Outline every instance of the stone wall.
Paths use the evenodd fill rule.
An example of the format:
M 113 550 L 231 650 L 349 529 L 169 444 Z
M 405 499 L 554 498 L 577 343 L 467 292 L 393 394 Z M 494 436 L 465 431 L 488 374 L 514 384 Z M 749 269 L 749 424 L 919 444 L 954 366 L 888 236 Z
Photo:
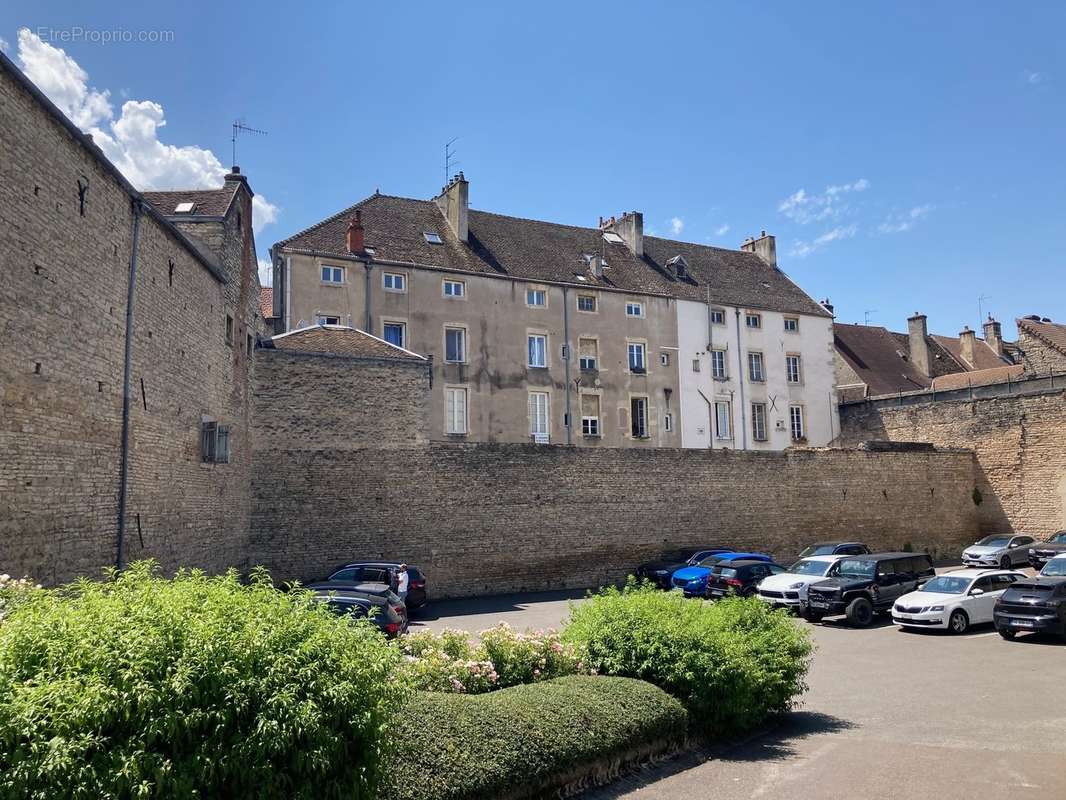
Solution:
M 975 451 L 982 502 L 979 508 L 979 522 L 982 532 L 1014 531 L 1043 535 L 1066 529 L 1066 391 L 1049 390 L 1036 394 L 970 400 L 960 399 L 896 406 L 886 403 L 859 403 L 841 406 L 842 433 L 839 443 L 848 447 L 866 440 L 922 441 L 946 447 L 969 447 Z
M 1018 330 L 1017 348 L 1023 353 L 1022 360 L 1027 373 L 1038 375 L 1061 374 L 1066 372 L 1066 355 L 1029 331 L 1019 321 Z

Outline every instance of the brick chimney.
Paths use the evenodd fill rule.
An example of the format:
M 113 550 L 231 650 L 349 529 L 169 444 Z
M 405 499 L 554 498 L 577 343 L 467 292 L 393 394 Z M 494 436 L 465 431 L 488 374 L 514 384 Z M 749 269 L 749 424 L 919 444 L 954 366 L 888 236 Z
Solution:
M 966 364 L 972 368 L 976 367 L 975 355 L 976 341 L 976 333 L 967 326 L 966 325 L 959 335 L 961 353 L 962 357 Z
M 916 311 L 913 316 L 908 319 L 908 328 L 910 359 L 913 365 L 925 376 L 930 377 L 931 358 L 927 338 L 927 316 Z
M 765 230 L 762 230 L 759 238 L 750 237 L 743 242 L 740 247 L 742 251 L 755 253 L 766 263 L 772 267 L 777 267 L 776 252 L 776 241 L 774 235 L 768 235 Z
M 463 242 L 468 242 L 469 188 L 469 183 L 465 178 L 463 172 L 459 172 L 442 190 L 434 200 L 447 221 L 449 226 L 458 239 Z
M 361 221 L 361 210 L 356 209 L 355 214 L 351 219 L 346 234 L 346 245 L 348 252 L 357 255 L 364 255 L 366 251 L 365 246 L 365 231 Z
M 990 315 L 988 319 L 983 325 L 984 338 L 986 343 L 995 353 L 999 357 L 1004 357 L 1004 351 L 1001 324 Z
M 619 219 L 612 218 L 601 225 L 601 229 L 612 231 L 623 239 L 628 249 L 637 257 L 643 257 L 643 217 L 641 212 L 633 211 L 624 213 Z

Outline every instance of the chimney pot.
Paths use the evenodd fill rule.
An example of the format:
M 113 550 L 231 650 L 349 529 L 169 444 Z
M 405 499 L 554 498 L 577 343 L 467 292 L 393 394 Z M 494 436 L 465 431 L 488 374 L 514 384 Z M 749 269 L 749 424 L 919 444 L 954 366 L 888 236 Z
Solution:
M 460 171 L 434 200 L 453 232 L 460 241 L 468 242 L 469 190 L 469 184 Z
M 364 255 L 366 251 L 365 246 L 365 232 L 361 220 L 361 209 L 356 209 L 355 213 L 349 223 L 346 234 L 346 243 L 348 251 L 355 255 Z

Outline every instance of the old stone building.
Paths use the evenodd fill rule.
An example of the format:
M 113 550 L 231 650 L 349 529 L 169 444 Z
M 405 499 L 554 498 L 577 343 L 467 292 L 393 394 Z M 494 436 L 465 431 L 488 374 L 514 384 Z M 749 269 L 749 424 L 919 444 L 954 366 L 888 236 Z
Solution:
M 1041 374 L 1066 373 L 1066 325 L 1056 324 L 1049 319 L 1031 315 L 1017 320 L 1018 338 L 1016 346 L 1018 360 L 1029 374 Z

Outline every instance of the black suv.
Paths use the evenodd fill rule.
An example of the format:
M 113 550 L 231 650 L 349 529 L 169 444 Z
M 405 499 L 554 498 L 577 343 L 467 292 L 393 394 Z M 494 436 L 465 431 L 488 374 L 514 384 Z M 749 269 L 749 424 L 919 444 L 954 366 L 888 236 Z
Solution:
M 833 555 L 856 555 L 869 554 L 870 550 L 864 543 L 852 541 L 823 541 L 812 544 L 799 553 L 796 560 L 812 556 Z
M 897 598 L 918 588 L 936 574 L 929 555 L 903 552 L 860 555 L 842 559 L 837 564 L 837 576 L 811 585 L 803 609 L 804 616 L 810 621 L 819 621 L 826 616 L 845 615 L 852 626 L 865 627 L 871 623 L 876 612 L 889 612 Z
M 1028 551 L 1028 561 L 1033 568 L 1039 571 L 1047 561 L 1056 556 L 1066 553 L 1066 531 L 1059 531 L 1047 540 L 1034 542 Z
M 993 613 L 995 628 L 1004 639 L 1013 639 L 1017 633 L 1027 631 L 1052 633 L 1066 638 L 1066 577 L 1039 577 L 1017 581 L 1002 594 L 995 604 Z

